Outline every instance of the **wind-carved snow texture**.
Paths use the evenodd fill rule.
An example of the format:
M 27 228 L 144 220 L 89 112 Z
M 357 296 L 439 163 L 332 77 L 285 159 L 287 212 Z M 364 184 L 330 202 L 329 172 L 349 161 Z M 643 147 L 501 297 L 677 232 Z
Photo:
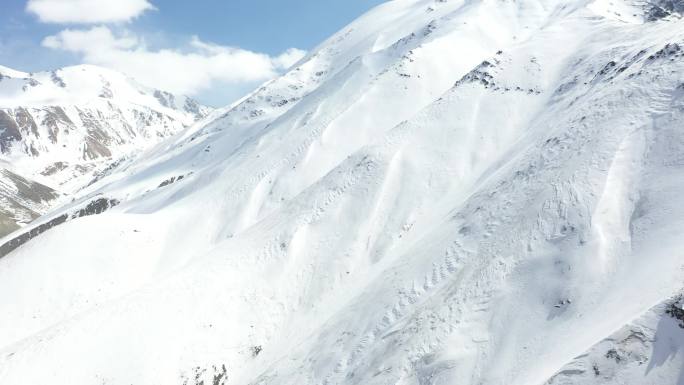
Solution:
M 290 71 L 162 144 L 101 174 L 76 200 L 29 225 L 26 232 L 63 215 L 70 219 L 35 236 L 0 259 L 0 384 L 261 384 L 266 385 L 375 384 L 676 384 L 681 382 L 684 330 L 680 326 L 684 214 L 684 63 L 682 53 L 684 26 L 675 14 L 648 21 L 640 3 L 630 1 L 530 0 L 505 1 L 409 0 L 384 3 L 341 30 L 311 52 Z M 73 218 L 73 214 L 100 197 L 120 203 L 99 214 Z

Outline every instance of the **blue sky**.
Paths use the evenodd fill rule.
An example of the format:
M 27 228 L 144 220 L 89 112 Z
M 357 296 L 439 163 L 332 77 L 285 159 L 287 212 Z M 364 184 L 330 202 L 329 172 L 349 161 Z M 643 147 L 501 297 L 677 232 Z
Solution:
M 101 65 L 125 72 L 150 86 L 191 95 L 208 104 L 217 106 L 226 104 L 278 73 L 330 35 L 383 0 L 82 0 L 4 0 L 0 17 L 0 65 L 26 71 L 39 71 L 67 65 L 85 63 Z

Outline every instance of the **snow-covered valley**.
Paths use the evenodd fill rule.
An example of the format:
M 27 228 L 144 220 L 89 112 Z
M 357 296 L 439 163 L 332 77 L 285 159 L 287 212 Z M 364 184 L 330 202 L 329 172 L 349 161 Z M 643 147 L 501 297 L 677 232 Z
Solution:
M 214 385 L 413 384 L 680 384 L 684 368 L 681 288 L 684 277 L 684 43 L 681 1 L 592 0 L 394 0 L 375 8 L 322 43 L 286 73 L 231 105 L 109 170 L 91 184 L 73 193 L 71 201 L 0 240 L 0 384 Z

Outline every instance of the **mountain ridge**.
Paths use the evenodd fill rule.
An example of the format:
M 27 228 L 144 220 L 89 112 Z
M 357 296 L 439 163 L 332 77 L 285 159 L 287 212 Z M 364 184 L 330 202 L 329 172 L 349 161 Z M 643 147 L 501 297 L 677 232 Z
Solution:
M 0 296 L 7 316 L 0 319 L 0 378 L 11 383 L 87 383 L 94 378 L 109 384 L 430 384 L 585 384 L 665 382 L 675 384 L 682 368 L 678 347 L 647 343 L 638 349 L 625 342 L 634 324 L 644 325 L 644 340 L 650 340 L 660 323 L 673 343 L 680 341 L 671 306 L 682 289 L 681 236 L 682 222 L 684 87 L 681 82 L 683 24 L 670 16 L 639 23 L 617 19 L 584 1 L 440 1 L 411 0 L 384 3 L 331 37 L 288 72 L 199 124 L 108 173 L 73 202 L 36 222 L 39 226 L 67 214 L 70 219 L 39 234 L 0 259 L 0 293 L 23 293 L 22 301 Z M 118 204 L 88 217 L 73 216 L 100 199 Z M 77 246 L 72 242 L 81 234 L 89 234 Z

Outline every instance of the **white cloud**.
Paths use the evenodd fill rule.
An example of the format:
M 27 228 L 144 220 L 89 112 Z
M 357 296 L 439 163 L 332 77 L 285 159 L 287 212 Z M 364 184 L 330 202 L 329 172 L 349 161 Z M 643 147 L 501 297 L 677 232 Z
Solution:
M 305 52 L 294 48 L 275 57 L 238 48 L 222 46 L 205 42 L 195 37 L 182 49 L 168 49 L 152 50 L 147 47 L 143 39 L 129 32 L 115 34 L 108 27 L 100 26 L 85 30 L 64 30 L 55 35 L 46 37 L 42 43 L 45 47 L 79 54 L 86 63 L 104 66 L 123 72 L 148 86 L 183 94 L 193 95 L 219 87 L 231 86 L 242 87 L 249 83 L 261 82 L 273 77 L 303 57 Z
M 56 35 L 48 36 L 43 40 L 42 45 L 45 47 L 67 51 L 84 53 L 88 52 L 132 49 L 140 44 L 138 38 L 130 34 L 126 34 L 116 38 L 109 28 L 105 27 L 95 27 L 88 30 L 74 30 L 68 29 L 62 31 Z
M 147 0 L 29 0 L 26 7 L 27 11 L 36 15 L 41 22 L 62 24 L 69 23 L 79 23 L 83 24 L 94 23 L 99 23 L 122 22 L 128 21 L 140 15 L 146 11 L 155 9 L 153 5 Z
M 292 66 L 304 57 L 307 52 L 296 48 L 290 48 L 280 55 L 275 58 L 275 62 L 279 66 L 284 68 L 288 68 Z

